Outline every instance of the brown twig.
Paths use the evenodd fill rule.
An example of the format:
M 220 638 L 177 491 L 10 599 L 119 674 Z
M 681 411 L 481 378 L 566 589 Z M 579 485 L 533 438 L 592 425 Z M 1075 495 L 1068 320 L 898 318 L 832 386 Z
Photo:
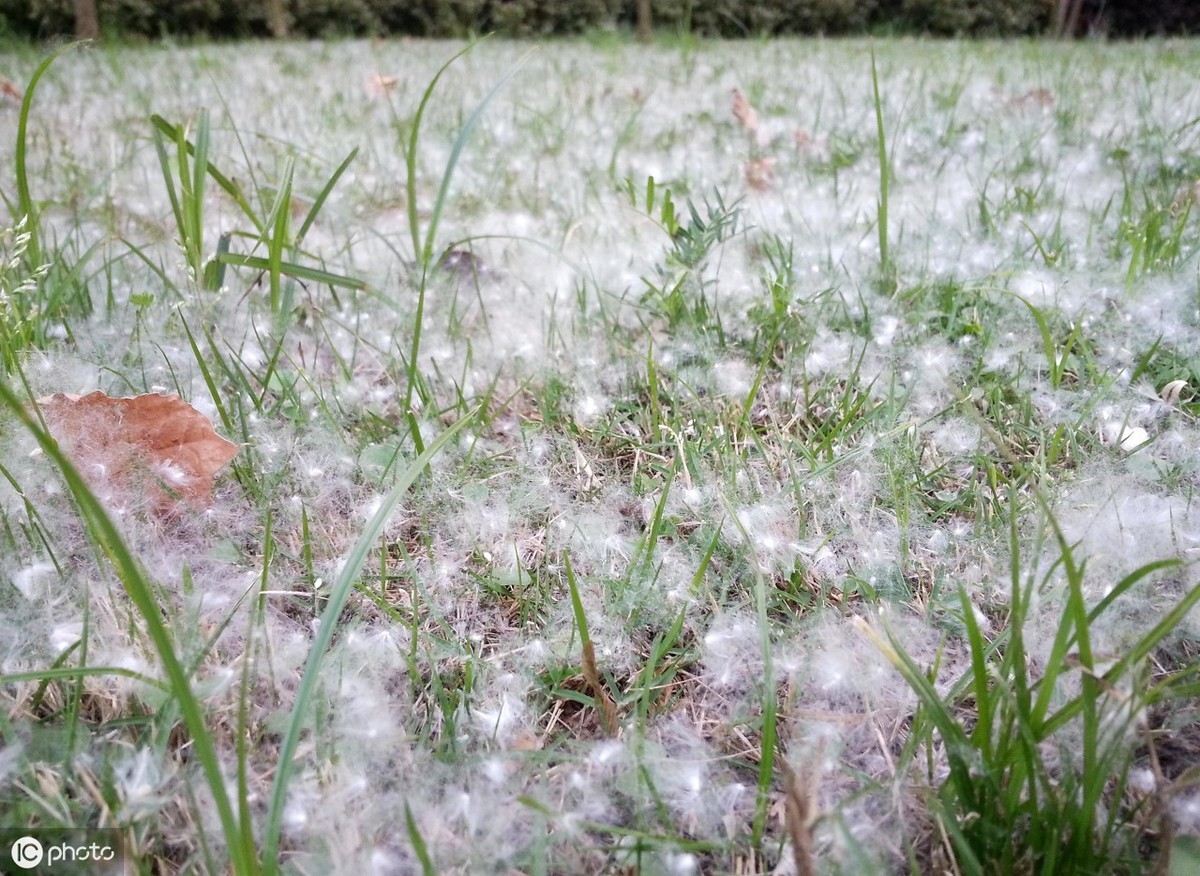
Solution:
M 799 773 L 795 772 L 785 760 L 781 759 L 780 763 L 784 776 L 785 804 L 785 823 L 793 845 L 793 855 L 797 876 L 814 876 L 817 872 L 814 853 L 812 829 L 817 817 L 817 796 L 820 774 L 820 752 L 818 751 L 808 767 Z

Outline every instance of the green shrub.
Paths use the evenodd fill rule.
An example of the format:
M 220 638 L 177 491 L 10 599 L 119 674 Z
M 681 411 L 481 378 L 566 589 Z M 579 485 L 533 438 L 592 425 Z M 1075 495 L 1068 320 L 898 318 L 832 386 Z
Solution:
M 412 35 L 422 37 L 462 37 L 485 30 L 487 0 L 410 0 L 406 2 L 387 2 L 379 2 L 379 16 L 387 33 Z
M 1127 36 L 1139 36 L 1169 34 L 1200 34 L 1200 4 L 1193 0 L 1108 0 L 1099 14 L 1099 22 L 1108 29 L 1109 33 Z
M 181 36 L 200 35 L 227 37 L 266 33 L 265 15 L 260 3 L 248 3 L 243 0 L 98 0 L 98 10 L 102 31 L 128 36 L 159 36 L 165 33 Z M 12 31 L 40 37 L 66 36 L 74 33 L 74 15 L 73 0 L 0 0 L 0 16 L 8 17 Z
M 17 35 L 24 35 L 33 32 L 35 26 L 30 16 L 30 11 L 27 3 L 18 2 L 18 0 L 0 0 L 0 35 L 12 34 Z
M 655 0 L 653 10 L 656 26 L 673 30 L 687 29 L 696 34 L 706 36 L 753 36 L 768 35 L 866 32 L 879 0 L 742 0 Z M 632 26 L 636 16 L 636 3 L 632 0 L 624 0 L 619 9 L 621 23 Z
M 294 34 L 309 36 L 350 35 L 372 35 L 384 32 L 383 23 L 375 8 L 383 4 L 366 0 L 291 0 L 288 4 Z
M 1055 10 L 1055 0 L 898 0 L 890 0 L 882 11 L 887 18 L 904 23 L 913 29 L 939 35 L 1024 35 L 1045 33 Z
M 746 3 L 735 0 L 653 0 L 653 16 L 656 27 L 674 30 L 686 30 L 701 36 L 745 36 L 777 33 L 787 7 L 795 5 L 784 0 L 752 0 Z M 633 23 L 636 12 L 636 3 L 626 0 L 621 11 L 622 22 Z
M 28 20 L 37 35 L 47 36 L 72 33 L 74 28 L 73 10 L 71 0 L 28 0 L 27 4 L 18 1 L 11 4 L 16 7 L 26 6 L 28 10 Z
M 666 32 L 686 30 L 701 36 L 722 37 L 825 33 L 863 33 L 877 27 L 942 35 L 1021 35 L 1045 32 L 1053 16 L 1056 0 L 652 0 L 655 25 Z M 459 37 L 493 30 L 512 37 L 578 33 L 615 24 L 633 28 L 636 16 L 636 0 L 284 0 L 294 34 L 304 37 L 331 34 L 404 34 L 427 37 Z M 128 35 L 158 36 L 165 31 L 180 36 L 203 34 L 220 38 L 268 34 L 264 2 L 253 0 L 98 0 L 102 30 Z M 0 0 L 0 17 L 12 31 L 42 37 L 70 34 L 73 30 L 73 0 Z M 1158 16 L 1171 24 L 1142 27 L 1149 30 L 1177 28 L 1184 0 L 1154 0 L 1167 11 Z M 1133 0 L 1120 7 L 1128 20 Z
M 609 20 L 609 9 L 605 0 L 488 0 L 488 27 L 504 35 L 519 36 L 532 36 L 580 33 L 596 28 Z
M 878 0 L 800 0 L 785 5 L 788 9 L 781 26 L 786 33 L 825 34 L 861 33 L 867 30 L 878 7 Z

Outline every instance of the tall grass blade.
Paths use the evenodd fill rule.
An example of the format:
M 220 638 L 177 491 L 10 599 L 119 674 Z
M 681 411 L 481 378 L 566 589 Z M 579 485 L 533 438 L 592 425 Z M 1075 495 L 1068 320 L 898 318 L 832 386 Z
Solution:
M 405 802 L 405 819 L 406 831 L 422 869 L 423 876 L 436 876 L 437 872 L 427 848 L 426 844 L 413 815 L 409 805 Z
M 877 157 L 879 169 L 879 197 L 877 205 L 877 224 L 881 278 L 887 292 L 895 292 L 895 275 L 889 247 L 889 192 L 892 176 L 887 144 L 875 54 L 872 47 L 871 56 L 871 73 L 874 107 L 877 131 Z
M 508 84 L 537 50 L 530 50 L 503 76 L 476 107 L 461 128 L 455 140 L 446 164 L 425 235 L 423 250 L 418 257 L 420 267 L 426 271 L 433 263 L 434 250 L 437 229 L 449 194 L 449 189 L 457 163 L 471 134 L 477 126 L 489 104 Z
M 367 288 L 367 283 L 359 279 L 287 261 L 280 261 L 277 266 L 280 274 L 325 285 L 362 291 Z M 267 272 L 271 270 L 272 264 L 269 258 L 227 252 L 218 254 L 215 258 L 219 263 L 237 267 L 241 267 L 256 271 Z
M 595 657 L 594 645 L 591 638 L 577 580 L 568 554 L 564 553 L 564 566 L 575 622 L 581 638 L 582 660 L 581 666 L 585 680 L 592 692 L 594 704 L 605 732 L 609 737 L 615 737 L 618 730 L 618 721 L 615 704 L 600 680 Z
M 85 44 L 80 42 L 74 42 L 63 46 L 44 59 L 36 69 L 26 88 L 19 112 L 14 160 L 17 191 L 17 218 L 27 217 L 27 231 L 31 235 L 26 251 L 27 264 L 34 268 L 42 264 L 42 253 L 40 243 L 40 231 L 38 211 L 33 201 L 29 185 L 27 163 L 27 141 L 28 125 L 33 99 L 40 81 L 56 59 L 66 52 Z
M 205 164 L 207 173 L 247 216 L 259 232 L 263 232 L 263 223 L 238 185 L 206 159 Z M 173 143 L 181 144 L 185 156 L 195 156 L 197 147 L 188 140 L 183 126 L 172 124 L 159 115 L 153 114 L 150 118 L 151 123 L 156 132 L 156 142 L 160 142 L 159 135 L 164 136 Z M 164 167 L 164 176 L 171 177 L 169 164 Z M 177 223 L 182 224 L 181 216 L 177 213 Z M 160 158 L 165 157 L 165 153 L 160 153 Z
M 417 170 L 416 166 L 420 133 L 423 116 L 439 80 L 456 60 L 469 52 L 478 43 L 471 43 L 453 56 L 441 66 L 432 78 L 423 93 L 412 122 L 411 130 L 405 153 L 406 177 L 406 197 L 409 223 L 413 246 L 414 257 L 423 273 L 430 266 L 422 259 L 425 248 L 421 242 L 417 200 Z
M 359 150 L 356 146 L 335 170 L 314 200 L 295 237 L 294 245 L 298 248 L 301 244 L 332 191 L 342 176 L 359 154 Z

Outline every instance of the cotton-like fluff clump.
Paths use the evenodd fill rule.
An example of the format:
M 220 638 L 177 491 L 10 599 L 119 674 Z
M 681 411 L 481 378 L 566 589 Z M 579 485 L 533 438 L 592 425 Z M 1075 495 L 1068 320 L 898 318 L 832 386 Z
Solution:
M 565 539 L 573 560 L 582 568 L 616 577 L 622 576 L 636 548 L 638 534 L 635 523 L 640 523 L 640 507 L 631 505 L 628 500 L 615 490 L 604 489 L 602 496 L 606 501 L 575 506 L 570 515 L 561 517 L 556 521 L 556 538 Z M 585 487 L 589 476 L 585 470 L 583 475 Z
M 1102 468 L 1064 494 L 1055 512 L 1077 562 L 1087 561 L 1083 592 L 1090 605 L 1102 599 L 1123 576 L 1148 563 L 1170 558 L 1189 561 L 1200 555 L 1200 512 L 1194 499 L 1153 493 L 1130 478 L 1116 478 Z M 1094 649 L 1118 654 L 1139 638 L 1162 611 L 1168 610 L 1186 589 L 1196 584 L 1196 573 L 1190 564 L 1169 573 L 1165 579 L 1153 577 L 1138 584 L 1093 624 Z M 1051 563 L 1057 555 L 1057 549 L 1050 549 L 1046 560 Z M 1047 617 L 1045 623 L 1056 624 L 1054 617 Z
M 900 708 L 910 702 L 911 694 L 884 653 L 861 633 L 849 618 L 834 619 L 830 617 L 781 649 L 780 660 L 802 679 L 808 701 L 822 704 L 831 711 L 857 712 L 886 708 Z M 932 632 L 909 619 L 889 616 L 887 622 L 895 632 L 902 635 L 914 658 L 923 657 L 931 653 Z
M 1012 291 L 1038 308 L 1055 307 L 1059 305 L 1059 287 L 1053 275 L 1044 270 L 1036 269 L 1019 273 L 1011 279 L 1009 285 Z
M 113 766 L 113 784 L 120 802 L 119 817 L 123 820 L 132 821 L 154 814 L 169 801 L 171 789 L 169 784 L 174 772 L 172 768 L 159 762 L 154 749 L 145 747 L 131 751 Z
M 764 673 L 762 642 L 757 621 L 749 615 L 730 612 L 717 617 L 702 638 L 701 657 L 708 683 L 715 688 L 745 690 L 762 680 Z
M 37 562 L 20 569 L 12 575 L 12 584 L 27 601 L 35 601 L 51 595 L 51 587 L 57 580 L 57 573 L 53 564 L 46 562 Z
M 1193 793 L 1179 796 L 1173 799 L 1170 808 L 1170 814 L 1180 832 L 1195 835 L 1200 834 L 1200 794 Z
M 845 334 L 821 328 L 810 342 L 804 364 L 806 374 L 811 378 L 830 373 L 841 375 L 848 373 L 854 358 L 854 349 L 851 338 Z
M 602 393 L 594 392 L 584 393 L 577 397 L 572 407 L 574 419 L 580 426 L 587 427 L 594 423 L 611 408 L 611 400 Z
M 932 432 L 931 439 L 933 444 L 941 453 L 953 455 L 960 455 L 969 453 L 978 448 L 981 438 L 981 433 L 978 425 L 960 418 L 954 418 L 941 424 Z
M 913 387 L 912 403 L 916 410 L 925 413 L 932 413 L 946 406 L 951 399 L 951 377 L 961 366 L 961 354 L 946 344 L 930 342 L 911 351 L 908 364 L 902 375 L 905 383 Z
M 344 630 L 336 647 L 327 658 L 331 720 L 330 729 L 349 762 L 369 763 L 376 759 L 383 759 L 393 763 L 403 760 L 405 725 L 410 710 L 394 694 L 397 689 L 406 689 L 407 662 L 403 649 L 407 642 L 406 633 L 389 629 L 370 631 L 358 628 Z
M 1153 427 L 1154 421 L 1165 415 L 1169 409 L 1158 400 L 1152 402 L 1139 404 L 1126 408 L 1115 405 L 1100 405 L 1095 412 L 1096 430 L 1102 442 L 1107 446 L 1117 448 L 1126 453 L 1132 453 L 1141 450 L 1150 442 L 1152 433 L 1146 427 Z
M 743 400 L 748 396 L 754 384 L 755 370 L 749 363 L 739 359 L 726 359 L 717 363 L 713 369 L 713 378 L 717 392 L 722 396 L 731 397 L 738 400 Z
M 733 543 L 744 546 L 762 574 L 790 574 L 797 558 L 805 550 L 797 538 L 798 525 L 794 511 L 782 503 L 765 502 L 736 510 L 737 526 L 727 526 L 725 531 Z
M 525 677 L 512 673 L 504 673 L 482 688 L 472 699 L 470 707 L 470 718 L 473 729 L 481 739 L 496 743 L 504 747 L 525 747 L 534 736 L 531 726 L 532 717 L 526 701 L 529 690 L 529 684 Z

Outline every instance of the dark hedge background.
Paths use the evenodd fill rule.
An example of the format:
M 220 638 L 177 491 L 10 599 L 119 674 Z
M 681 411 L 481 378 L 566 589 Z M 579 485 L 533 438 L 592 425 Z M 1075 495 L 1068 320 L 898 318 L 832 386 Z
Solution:
M 636 16 L 636 0 L 95 0 L 101 32 L 126 38 L 171 36 L 229 38 L 287 33 L 296 36 L 353 35 L 457 37 L 494 31 L 511 36 L 567 35 L 612 28 L 632 30 Z M 1069 19 L 1077 35 L 1099 32 L 1114 36 L 1200 33 L 1200 0 L 651 0 L 655 26 L 663 31 L 725 37 L 800 34 L 924 33 L 932 35 L 1011 36 L 1054 33 Z M 0 0 L 0 33 L 37 38 L 71 35 L 76 29 L 75 0 Z M 1071 19 L 1064 13 L 1077 5 L 1077 14 Z

